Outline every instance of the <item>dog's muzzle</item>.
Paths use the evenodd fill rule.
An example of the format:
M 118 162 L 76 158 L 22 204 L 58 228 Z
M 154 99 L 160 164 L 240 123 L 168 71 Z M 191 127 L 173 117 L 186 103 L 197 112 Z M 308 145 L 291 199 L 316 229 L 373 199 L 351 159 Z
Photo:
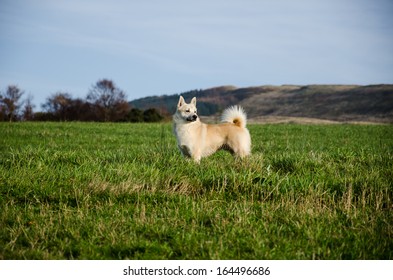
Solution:
M 187 120 L 187 121 L 192 122 L 197 120 L 198 116 L 195 114 L 193 115 L 188 117 Z

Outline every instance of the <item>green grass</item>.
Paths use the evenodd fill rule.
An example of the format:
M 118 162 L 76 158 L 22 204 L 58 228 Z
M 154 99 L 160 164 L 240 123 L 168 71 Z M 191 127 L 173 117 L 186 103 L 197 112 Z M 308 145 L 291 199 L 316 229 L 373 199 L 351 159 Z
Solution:
M 339 125 L 249 125 L 253 144 L 251 157 L 243 161 L 234 159 L 229 153 L 221 152 L 202 160 L 200 166 L 181 157 L 169 124 L 48 123 L 0 123 L 0 259 L 393 259 L 393 126 Z

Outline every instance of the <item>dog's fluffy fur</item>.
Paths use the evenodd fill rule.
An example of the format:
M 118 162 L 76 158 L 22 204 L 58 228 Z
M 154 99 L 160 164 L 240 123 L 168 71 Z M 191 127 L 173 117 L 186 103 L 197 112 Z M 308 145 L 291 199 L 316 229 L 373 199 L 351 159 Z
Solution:
M 174 130 L 177 140 L 179 149 L 184 156 L 192 158 L 194 161 L 199 163 L 201 158 L 211 155 L 221 148 L 229 151 L 234 155 L 242 158 L 250 154 L 251 150 L 251 140 L 249 132 L 246 126 L 246 115 L 243 109 L 239 106 L 233 106 L 228 108 L 222 113 L 222 124 L 206 124 L 201 122 L 197 114 L 196 101 L 195 96 L 188 105 L 181 95 L 178 102 L 176 113 L 173 116 Z

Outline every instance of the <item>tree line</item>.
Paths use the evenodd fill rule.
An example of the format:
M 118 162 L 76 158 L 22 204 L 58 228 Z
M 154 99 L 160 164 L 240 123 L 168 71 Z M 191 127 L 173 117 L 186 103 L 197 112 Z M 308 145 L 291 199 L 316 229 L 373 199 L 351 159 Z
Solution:
M 4 92 L 0 92 L 0 121 L 85 121 L 110 122 L 157 122 L 163 120 L 164 116 L 155 108 L 151 108 L 144 111 L 136 108 L 132 108 L 127 101 L 125 92 L 117 87 L 113 81 L 108 79 L 101 79 L 94 84 L 89 90 L 85 99 L 79 98 L 73 98 L 68 92 L 57 92 L 48 97 L 42 107 L 43 111 L 34 112 L 34 106 L 32 102 L 32 96 L 28 95 L 23 101 L 24 91 L 15 85 L 9 85 Z

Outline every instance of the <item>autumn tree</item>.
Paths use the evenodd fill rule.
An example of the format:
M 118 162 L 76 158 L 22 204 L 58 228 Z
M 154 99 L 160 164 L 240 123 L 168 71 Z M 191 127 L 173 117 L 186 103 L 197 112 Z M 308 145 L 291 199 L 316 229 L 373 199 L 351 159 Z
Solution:
M 58 92 L 56 93 L 51 95 L 51 96 L 47 98 L 46 103 L 42 106 L 47 112 L 52 114 L 56 120 L 68 121 L 68 112 L 72 104 L 73 99 L 69 93 L 62 92 Z
M 116 121 L 124 119 L 129 110 L 125 92 L 120 89 L 115 85 L 113 81 L 106 79 L 100 80 L 90 89 L 86 98 L 87 101 L 94 105 L 95 109 L 95 113 L 99 121 Z
M 67 112 L 67 115 L 69 120 L 78 121 L 94 121 L 95 119 L 94 113 L 91 104 L 84 100 L 79 98 L 75 99 L 73 99 L 69 108 Z
M 20 102 L 20 99 L 24 93 L 25 92 L 20 89 L 15 85 L 9 85 L 6 90 L 4 94 L 0 94 L 0 105 L 3 117 L 7 120 L 11 122 L 15 120 L 18 116 L 19 110 L 22 104 L 22 102 Z

